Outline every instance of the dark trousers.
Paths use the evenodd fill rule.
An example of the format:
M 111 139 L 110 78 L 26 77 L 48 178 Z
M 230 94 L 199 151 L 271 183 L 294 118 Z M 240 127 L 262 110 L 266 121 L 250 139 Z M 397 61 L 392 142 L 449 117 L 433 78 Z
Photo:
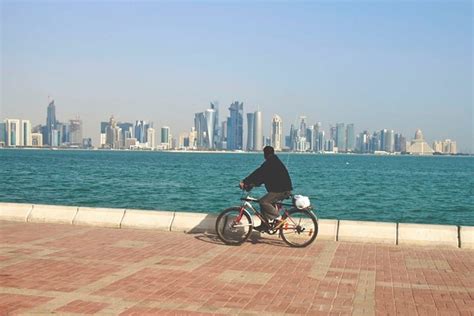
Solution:
M 286 192 L 269 192 L 265 195 L 259 199 L 259 202 L 261 211 L 266 218 L 271 220 L 277 217 L 278 217 L 279 213 L 277 209 L 273 204 L 288 197 L 288 196 L 292 193 L 288 191 Z

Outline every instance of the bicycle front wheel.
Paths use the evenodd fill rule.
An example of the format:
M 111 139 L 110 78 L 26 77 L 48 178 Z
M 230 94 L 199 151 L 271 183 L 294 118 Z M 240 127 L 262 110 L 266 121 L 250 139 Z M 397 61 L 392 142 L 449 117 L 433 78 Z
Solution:
M 280 230 L 280 234 L 283 240 L 288 244 L 293 247 L 305 247 L 310 244 L 314 241 L 318 233 L 318 225 L 317 220 L 315 216 L 311 211 L 305 210 L 292 209 L 286 214 L 282 217 L 283 224 Z
M 216 232 L 218 236 L 225 244 L 232 245 L 239 245 L 246 241 L 249 237 L 252 231 L 252 222 L 249 214 L 245 211 L 241 213 L 240 207 L 232 207 L 225 210 L 217 217 L 216 224 Z

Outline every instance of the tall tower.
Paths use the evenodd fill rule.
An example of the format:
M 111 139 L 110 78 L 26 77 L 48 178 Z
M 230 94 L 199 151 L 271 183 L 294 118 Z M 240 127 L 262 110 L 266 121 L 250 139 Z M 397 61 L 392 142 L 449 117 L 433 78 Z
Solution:
M 214 109 L 208 109 L 205 111 L 206 127 L 206 141 L 208 149 L 214 149 L 215 147 L 215 138 L 214 138 L 216 130 L 216 125 L 215 127 L 216 119 L 216 113 Z
M 254 121 L 255 117 L 254 113 L 247 113 L 247 139 L 246 150 L 248 151 L 252 151 L 254 147 Z
M 47 108 L 46 130 L 46 144 L 51 146 L 52 144 L 53 146 L 53 131 L 57 129 L 56 111 L 55 106 L 54 99 L 50 98 L 50 101 Z
M 337 147 L 339 152 L 343 152 L 346 151 L 345 144 L 346 146 L 346 137 L 345 124 L 343 123 L 337 123 L 336 126 L 336 147 Z
M 243 146 L 243 103 L 238 103 L 240 102 L 236 101 L 231 104 L 229 108 L 230 116 L 227 121 L 227 149 L 234 150 L 242 150 Z
M 16 119 L 7 119 L 5 120 L 6 128 L 6 146 L 21 146 L 20 144 L 21 140 L 20 131 L 21 129 L 20 124 L 20 120 Z
M 253 147 L 254 151 L 261 151 L 263 148 L 263 127 L 262 116 L 262 112 L 257 110 L 254 114 L 254 132 Z
M 21 120 L 21 125 L 20 138 L 21 136 L 20 146 L 32 146 L 31 129 L 31 122 L 28 120 Z
M 275 151 L 281 151 L 282 149 L 282 137 L 283 133 L 282 126 L 282 120 L 280 116 L 276 115 L 275 114 L 272 120 L 271 143 L 271 144 Z
M 354 124 L 348 124 L 346 127 L 346 150 L 352 152 L 355 150 L 355 135 Z
M 214 116 L 214 123 L 212 128 L 213 132 L 213 148 L 215 148 L 220 141 L 221 135 L 219 123 L 219 105 L 217 101 L 215 101 L 210 104 L 212 111 L 213 109 L 215 113 Z
M 155 129 L 150 127 L 147 131 L 147 139 L 148 147 L 152 149 L 154 149 L 156 146 L 155 133 Z

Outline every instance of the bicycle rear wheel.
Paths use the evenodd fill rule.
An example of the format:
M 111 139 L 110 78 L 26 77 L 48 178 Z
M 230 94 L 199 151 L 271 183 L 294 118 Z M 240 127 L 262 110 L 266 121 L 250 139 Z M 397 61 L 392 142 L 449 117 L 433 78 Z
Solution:
M 244 211 L 240 217 L 240 207 L 231 207 L 221 212 L 216 221 L 216 232 L 218 236 L 225 244 L 232 245 L 239 245 L 246 241 L 250 235 L 252 231 L 252 222 L 250 217 L 248 213 Z
M 292 209 L 286 214 L 282 217 L 282 221 L 284 221 L 284 223 L 280 229 L 280 234 L 283 240 L 288 244 L 293 247 L 305 247 L 310 244 L 314 241 L 318 233 L 318 225 L 316 217 L 311 211 L 305 210 Z

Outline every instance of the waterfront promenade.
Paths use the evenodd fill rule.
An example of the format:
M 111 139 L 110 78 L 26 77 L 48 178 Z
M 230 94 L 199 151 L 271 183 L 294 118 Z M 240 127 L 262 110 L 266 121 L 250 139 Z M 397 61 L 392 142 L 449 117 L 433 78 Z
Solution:
M 0 311 L 2 315 L 31 314 L 166 315 L 184 314 L 202 315 L 215 314 L 268 315 L 291 314 L 324 315 L 389 315 L 393 314 L 416 315 L 469 315 L 474 313 L 474 251 L 468 249 L 324 241 L 318 240 L 308 248 L 300 249 L 290 248 L 280 240 L 266 236 L 253 235 L 250 241 L 239 247 L 224 246 L 211 234 L 198 233 L 190 234 L 139 229 L 121 229 L 55 224 L 27 223 L 0 221 Z

